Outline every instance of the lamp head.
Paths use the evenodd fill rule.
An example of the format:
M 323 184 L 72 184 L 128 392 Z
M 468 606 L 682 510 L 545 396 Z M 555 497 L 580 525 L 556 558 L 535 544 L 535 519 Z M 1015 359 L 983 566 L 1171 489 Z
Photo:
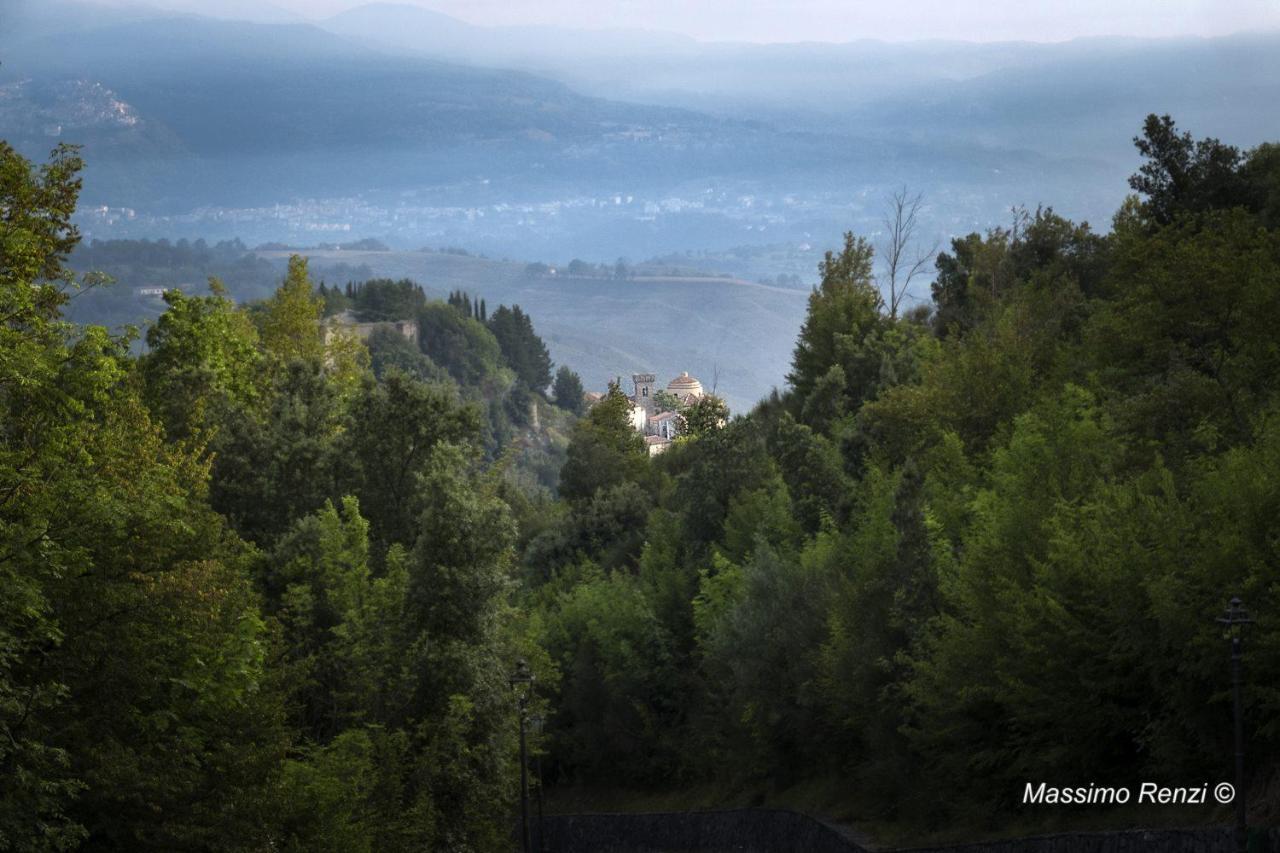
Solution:
M 1230 638 L 1237 639 L 1241 637 L 1245 628 L 1255 621 L 1250 617 L 1240 598 L 1236 596 L 1231 598 L 1226 608 L 1224 616 L 1218 617 L 1215 621 L 1224 626 L 1224 630 Z
M 530 685 L 536 680 L 526 660 L 522 658 L 517 661 L 515 669 L 509 677 L 509 682 L 513 690 L 523 685 L 524 687 Z

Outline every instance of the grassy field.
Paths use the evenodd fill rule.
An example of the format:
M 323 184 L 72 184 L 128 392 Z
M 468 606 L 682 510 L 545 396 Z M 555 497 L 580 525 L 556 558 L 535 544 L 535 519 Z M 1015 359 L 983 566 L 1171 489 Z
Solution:
M 556 364 L 566 364 L 580 373 L 588 390 L 603 390 L 610 377 L 654 371 L 664 383 L 684 369 L 698 377 L 709 390 L 713 385 L 735 411 L 743 411 L 785 379 L 795 338 L 805 313 L 807 291 L 759 284 L 741 279 L 704 277 L 643 277 L 621 280 L 567 276 L 532 277 L 525 274 L 525 264 L 437 252 L 369 252 L 338 250 L 308 250 L 314 277 L 321 278 L 340 264 L 369 267 L 375 276 L 413 279 L 439 298 L 458 288 L 484 298 L 491 312 L 499 304 L 518 304 L 531 315 Z M 288 251 L 257 253 L 283 265 Z

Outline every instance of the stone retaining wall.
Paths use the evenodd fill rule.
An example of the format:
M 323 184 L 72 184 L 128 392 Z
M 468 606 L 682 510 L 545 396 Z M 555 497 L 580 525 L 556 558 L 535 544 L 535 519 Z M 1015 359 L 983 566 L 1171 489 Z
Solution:
M 553 853 L 869 853 L 838 828 L 794 811 L 763 809 L 734 810 L 670 813 L 556 815 L 546 817 L 547 849 Z M 1235 853 L 1232 830 L 1223 826 L 1185 830 L 1142 830 L 1090 833 L 1072 833 L 944 847 L 914 848 L 902 853 L 1148 853 Z M 1249 853 L 1280 853 L 1280 829 L 1254 830 Z
M 793 850 L 808 853 L 866 853 L 861 848 L 832 827 L 800 813 L 785 810 L 741 809 L 718 811 L 666 813 L 561 815 L 546 817 L 548 849 L 554 853 L 720 853 L 788 853 Z
M 1234 830 L 1226 827 L 1209 827 L 1196 829 L 1172 830 L 1141 830 L 1087 833 L 1068 833 L 1013 840 L 970 844 L 945 847 L 915 848 L 901 853 L 1146 853 L 1235 853 Z M 1253 829 L 1249 853 L 1280 853 L 1280 829 Z

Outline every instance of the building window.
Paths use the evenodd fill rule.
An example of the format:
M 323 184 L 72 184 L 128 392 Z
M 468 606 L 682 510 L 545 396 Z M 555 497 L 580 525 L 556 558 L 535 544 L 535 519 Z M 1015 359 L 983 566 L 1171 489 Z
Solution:
M 641 393 L 642 397 L 647 397 L 648 395 L 648 387 L 642 387 L 641 389 Z

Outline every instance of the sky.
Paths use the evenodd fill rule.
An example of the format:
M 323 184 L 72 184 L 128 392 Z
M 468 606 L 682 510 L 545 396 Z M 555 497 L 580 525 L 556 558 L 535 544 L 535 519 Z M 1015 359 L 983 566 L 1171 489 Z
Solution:
M 1212 36 L 1244 31 L 1280 29 L 1280 0 L 394 0 L 429 8 L 480 25 L 549 25 L 573 28 L 636 28 L 680 33 L 703 40 L 784 41 L 845 41 L 867 38 L 895 41 L 940 38 L 974 41 L 1058 41 L 1087 36 Z M 264 0 L 149 0 L 153 4 L 224 16 L 242 17 L 244 10 L 264 6 Z M 277 7 L 304 18 L 323 18 L 368 0 L 266 0 Z

